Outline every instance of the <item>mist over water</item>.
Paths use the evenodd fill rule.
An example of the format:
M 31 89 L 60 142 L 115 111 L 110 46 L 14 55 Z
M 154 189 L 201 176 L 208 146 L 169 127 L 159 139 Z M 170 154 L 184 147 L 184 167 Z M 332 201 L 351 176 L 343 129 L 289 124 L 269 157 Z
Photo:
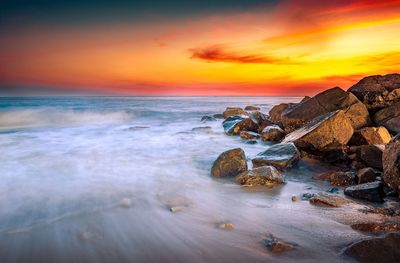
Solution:
M 301 161 L 298 167 L 286 173 L 287 184 L 276 188 L 259 191 L 250 191 L 239 186 L 230 179 L 215 179 L 210 176 L 211 164 L 222 151 L 237 147 L 243 148 L 250 159 L 270 145 L 261 143 L 250 145 L 238 138 L 224 135 L 220 120 L 206 123 L 199 122 L 202 116 L 221 112 L 228 106 L 258 105 L 265 113 L 274 105 L 281 102 L 298 102 L 299 98 L 190 97 L 171 98 L 72 97 L 68 98 L 0 98 L 0 262 L 273 262 L 343 262 L 339 251 L 347 244 L 361 236 L 331 217 L 332 209 L 311 206 L 307 201 L 291 202 L 291 195 L 324 190 L 330 187 L 320 182 L 313 184 L 304 182 L 327 167 Z M 297 244 L 298 249 L 279 256 L 272 255 L 261 242 L 269 233 Z M 232 223 L 235 229 L 228 231 L 217 228 L 220 223 Z M 192 129 L 206 126 L 210 129 Z

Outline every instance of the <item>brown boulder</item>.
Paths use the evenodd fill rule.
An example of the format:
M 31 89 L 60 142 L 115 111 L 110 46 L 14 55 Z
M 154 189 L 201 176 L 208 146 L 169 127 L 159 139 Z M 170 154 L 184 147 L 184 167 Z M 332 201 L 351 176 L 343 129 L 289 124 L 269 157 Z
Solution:
M 293 143 L 280 143 L 272 146 L 265 151 L 258 154 L 252 161 L 254 167 L 264 166 L 267 165 L 271 165 L 281 170 L 291 167 L 299 160 L 301 156 L 299 151 Z
M 339 207 L 347 204 L 351 202 L 350 201 L 340 196 L 335 194 L 332 194 L 321 192 L 314 195 L 314 196 L 309 199 L 309 201 L 311 204 L 318 205 L 334 207 Z
M 333 172 L 329 172 L 323 173 L 313 177 L 313 179 L 320 180 L 324 180 L 328 181 L 334 186 L 346 186 L 353 185 L 355 182 L 355 174 L 352 172 L 332 171 Z
M 293 142 L 298 147 L 305 150 L 316 151 L 324 151 L 346 145 L 352 136 L 353 130 L 351 123 L 345 115 L 344 111 L 339 110 L 335 112 L 331 112 L 316 118 L 299 129 L 287 135 L 282 142 Z
M 273 106 L 269 112 L 269 115 L 272 121 L 276 123 L 280 123 L 281 121 L 281 116 L 284 111 L 289 107 L 289 104 L 287 103 L 281 103 L 281 104 Z
M 359 147 L 358 147 L 356 152 L 357 158 L 367 165 L 367 166 L 379 169 L 383 169 L 382 159 L 382 155 L 385 148 L 385 145 L 363 145 Z
M 355 131 L 349 143 L 350 145 L 354 145 L 358 146 L 363 145 L 382 144 L 386 144 L 390 142 L 391 138 L 390 134 L 385 127 L 367 127 L 359 130 Z
M 271 166 L 262 166 L 243 172 L 235 177 L 235 181 L 242 185 L 249 186 L 272 186 L 284 183 L 284 177 L 275 167 Z
M 395 141 L 391 143 L 385 148 L 385 149 L 383 153 L 383 172 L 384 170 L 383 179 L 384 183 L 396 191 L 399 195 L 400 197 L 400 143 L 399 141 Z
M 277 125 L 272 125 L 264 128 L 261 133 L 261 137 L 263 141 L 274 141 L 276 142 L 280 141 L 285 137 L 286 133 Z
M 260 107 L 249 105 L 250 106 L 246 106 L 245 109 L 247 111 L 256 111 L 260 110 Z
M 375 181 L 378 173 L 374 169 L 370 167 L 360 169 L 357 173 L 357 178 L 358 184 L 367 183 Z
M 259 111 L 253 111 L 249 113 L 249 116 L 252 121 L 257 124 L 259 128 L 258 129 L 259 132 L 267 126 L 272 125 L 273 125 L 273 122 L 269 119 L 267 115 Z
M 227 122 L 223 124 L 225 128 L 225 133 L 228 135 L 238 135 L 241 133 L 239 132 L 246 131 L 257 132 L 259 127 L 258 126 L 257 124 L 253 122 L 250 118 L 244 118 L 244 119 L 236 121 L 232 121 L 231 126 L 227 125 L 230 123 L 228 122 Z
M 239 148 L 235 148 L 224 152 L 219 156 L 213 164 L 211 171 L 211 175 L 215 177 L 235 176 L 242 172 L 246 171 L 248 168 L 245 154 L 243 150 Z
M 239 115 L 243 115 L 247 116 L 249 114 L 241 108 L 237 107 L 227 107 L 225 111 L 223 112 L 223 116 L 225 119 L 231 116 Z
M 329 112 L 339 110 L 343 110 L 345 115 L 349 120 L 354 129 L 358 129 L 367 126 L 370 122 L 369 114 L 367 109 L 364 104 L 359 101 L 354 95 L 339 88 L 337 87 L 325 91 L 294 106 L 285 110 L 282 114 L 282 123 L 286 131 L 292 131 L 301 127 L 312 120 Z
M 400 102 L 399 102 L 392 105 L 377 112 L 374 116 L 374 120 L 377 125 L 380 125 L 386 127 L 390 132 L 395 133 L 395 134 L 400 133 Z
M 240 133 L 240 137 L 243 139 L 247 140 L 252 139 L 258 139 L 260 138 L 260 134 L 254 132 L 248 131 L 241 131 Z

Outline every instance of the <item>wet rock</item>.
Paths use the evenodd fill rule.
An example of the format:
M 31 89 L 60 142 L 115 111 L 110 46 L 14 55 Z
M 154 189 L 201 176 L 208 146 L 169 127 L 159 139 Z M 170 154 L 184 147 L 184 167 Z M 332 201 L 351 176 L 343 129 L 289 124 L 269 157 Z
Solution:
M 258 130 L 258 126 L 254 121 L 249 118 L 246 118 L 242 120 L 233 125 L 231 129 L 230 130 L 230 134 L 233 135 L 238 135 L 241 133 L 239 132 L 246 131 L 257 132 Z
M 264 128 L 261 133 L 261 137 L 263 141 L 273 141 L 278 142 L 282 140 L 285 137 L 286 133 L 277 125 L 272 125 Z
M 248 168 L 245 154 L 243 150 L 239 148 L 236 148 L 231 150 L 226 151 L 221 154 L 214 163 L 211 170 L 211 175 L 215 177 L 235 176 L 247 170 Z
M 252 121 L 258 125 L 258 132 L 261 132 L 264 127 L 271 125 L 273 125 L 273 122 L 270 120 L 269 119 L 267 115 L 259 111 L 254 111 L 249 113 L 249 116 Z
M 398 263 L 400 256 L 400 234 L 391 233 L 383 237 L 368 239 L 357 242 L 351 245 L 345 249 L 344 254 L 354 258 L 355 259 L 360 262 L 367 263 L 377 263 L 375 262 L 384 263 Z
M 366 183 L 348 187 L 344 190 L 345 195 L 347 195 L 357 199 L 368 200 L 366 201 L 377 202 L 383 202 L 383 198 L 384 194 L 383 192 L 382 183 L 380 182 L 373 182 L 369 183 Z
M 246 139 L 245 144 L 250 144 L 251 145 L 259 143 L 256 141 L 258 140 L 247 140 Z
M 250 106 L 246 106 L 245 109 L 247 111 L 256 111 L 260 110 L 260 107 L 249 105 Z
M 281 170 L 292 167 L 301 157 L 300 153 L 297 148 L 293 143 L 280 143 L 272 146 L 265 151 L 258 154 L 252 161 L 253 165 L 256 167 L 268 165 L 271 165 Z
M 337 194 L 339 193 L 339 189 L 335 187 L 331 188 L 327 190 L 328 193 Z
M 260 134 L 254 132 L 248 131 L 241 131 L 240 133 L 240 137 L 243 139 L 247 140 L 252 139 L 258 139 L 260 138 Z
M 370 167 L 365 167 L 367 168 L 360 169 L 357 173 L 357 178 L 358 184 L 373 182 L 376 180 L 377 176 L 377 172 L 376 170 Z
M 366 108 L 373 110 L 386 107 L 391 105 L 397 102 L 400 98 L 398 90 L 396 90 L 400 88 L 400 74 L 390 74 L 382 76 L 380 75 L 369 76 L 364 78 L 354 85 L 347 90 L 352 93 L 368 107 Z
M 371 233 L 380 233 L 385 232 L 383 233 L 394 232 L 400 232 L 400 220 L 399 222 L 379 223 L 363 223 L 355 224 L 351 225 L 352 229 L 359 231 Z
M 286 252 L 292 250 L 294 250 L 297 245 L 293 243 L 289 243 L 284 241 L 277 238 L 272 235 L 270 235 L 265 239 L 263 240 L 263 244 L 273 253 L 281 253 Z
M 386 108 L 382 109 L 379 111 L 374 115 L 374 120 L 376 124 L 382 126 L 386 127 L 389 131 L 396 134 L 400 132 L 400 102 L 398 102 Z
M 387 146 L 383 153 L 383 179 L 384 183 L 395 191 L 400 197 L 400 141 L 394 141 Z
M 201 118 L 201 122 L 216 121 L 216 118 L 211 116 L 204 116 Z
M 284 177 L 275 167 L 271 166 L 261 166 L 244 172 L 235 177 L 235 181 L 242 185 L 249 186 L 272 186 L 284 183 Z
M 234 127 L 241 121 L 245 119 L 247 117 L 236 115 L 235 116 L 231 116 L 224 120 L 222 124 L 225 132 L 228 135 L 232 135 Z
M 249 114 L 241 108 L 237 107 L 227 107 L 225 111 L 223 113 L 223 117 L 226 118 L 230 117 L 231 116 L 239 115 L 243 115 L 247 116 Z
M 365 105 L 356 98 L 352 93 L 346 92 L 339 88 L 337 87 L 325 91 L 290 108 L 288 108 L 282 113 L 281 118 L 282 123 L 286 131 L 290 132 L 301 127 L 307 123 L 318 117 L 333 111 L 342 110 L 353 128 L 358 129 L 367 126 L 371 123 L 369 116 L 369 113 Z
M 298 147 L 307 151 L 324 151 L 340 147 L 347 144 L 351 137 L 352 137 L 353 131 L 351 124 L 343 111 L 335 111 L 321 116 L 308 123 L 301 128 L 287 135 L 282 142 L 293 142 Z
M 221 223 L 217 225 L 218 228 L 223 230 L 227 230 L 229 231 L 233 230 L 233 224 L 231 223 Z
M 301 200 L 306 201 L 310 200 L 313 196 L 314 197 L 315 194 L 309 193 L 303 193 L 301 197 Z
M 326 172 L 313 177 L 313 179 L 320 180 L 324 180 L 328 181 L 334 186 L 346 186 L 353 185 L 355 182 L 355 175 L 353 172 L 347 171 L 349 172 L 335 171 L 329 171 L 331 172 Z
M 383 169 L 382 157 L 385 146 L 383 145 L 363 145 L 359 147 L 358 146 L 356 153 L 359 160 L 363 161 L 367 166 L 379 169 Z
M 390 142 L 391 138 L 390 134 L 385 127 L 368 127 L 355 131 L 349 143 L 350 145 L 354 145 L 358 146 L 363 145 L 386 144 Z
M 271 110 L 269 111 L 269 115 L 272 121 L 272 122 L 277 123 L 281 123 L 281 116 L 284 111 L 289 107 L 289 104 L 287 103 L 281 103 L 281 104 L 273 106 Z
M 216 119 L 224 119 L 224 118 L 223 114 L 215 114 L 211 117 L 214 117 Z
M 338 195 L 334 194 L 327 193 L 323 192 L 321 192 L 314 195 L 314 196 L 309 199 L 309 201 L 311 204 L 318 205 L 334 207 L 339 207 L 347 204 L 351 202 L 350 201 Z
M 298 196 L 296 195 L 292 195 L 291 198 L 292 201 L 294 202 L 298 200 Z

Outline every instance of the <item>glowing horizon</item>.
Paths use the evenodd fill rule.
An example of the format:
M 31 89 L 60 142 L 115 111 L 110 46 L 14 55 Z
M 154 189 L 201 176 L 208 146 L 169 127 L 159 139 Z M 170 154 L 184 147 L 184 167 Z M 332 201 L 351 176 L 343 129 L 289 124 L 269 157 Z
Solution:
M 22 22 L 15 18 L 1 20 L 2 44 L 0 50 L 0 87 L 38 86 L 60 88 L 84 89 L 131 95 L 285 95 L 312 95 L 321 90 L 334 86 L 339 86 L 346 89 L 364 76 L 399 72 L 400 45 L 400 0 L 388 1 L 335 1 L 329 4 L 312 1 L 281 1 L 272 4 L 258 5 L 242 10 L 238 8 L 226 12 L 220 9 L 213 12 L 203 12 L 192 16 L 186 15 L 163 16 L 156 12 L 144 15 L 137 19 L 123 19 L 115 21 L 91 21 L 76 25 L 65 22 L 61 17 L 59 23 L 29 23 L 22 18 Z

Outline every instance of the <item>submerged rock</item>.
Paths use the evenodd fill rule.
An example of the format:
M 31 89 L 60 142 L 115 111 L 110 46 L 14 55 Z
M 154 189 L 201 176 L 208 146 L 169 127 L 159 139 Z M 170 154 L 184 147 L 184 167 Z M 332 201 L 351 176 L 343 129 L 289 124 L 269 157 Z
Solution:
M 366 183 L 348 187 L 344 190 L 344 194 L 353 197 L 353 198 L 365 200 L 373 202 L 383 202 L 383 196 L 384 196 L 382 184 L 383 183 L 375 181 L 377 182 Z
M 285 137 L 286 133 L 277 125 L 272 125 L 264 128 L 261 133 L 261 137 L 263 141 L 274 141 L 276 142 L 280 141 Z
M 394 141 L 389 144 L 386 148 L 383 153 L 383 180 L 385 184 L 397 192 L 400 197 L 400 141 Z
M 390 134 L 385 127 L 367 127 L 359 130 L 355 131 L 352 138 L 351 139 L 349 144 L 358 146 L 363 145 L 385 144 L 389 143 L 391 139 L 391 135 Z
M 241 131 L 240 133 L 240 137 L 243 139 L 247 140 L 252 139 L 258 139 L 260 138 L 260 134 L 254 132 L 248 131 Z
M 378 125 L 386 127 L 390 132 L 395 133 L 395 134 L 400 133 L 400 102 L 399 102 L 392 105 L 377 112 L 374 116 L 375 123 Z
M 315 205 L 319 205 L 335 207 L 339 207 L 347 204 L 351 202 L 350 201 L 338 195 L 334 194 L 333 194 L 322 192 L 316 194 L 312 197 L 309 200 L 310 203 Z
M 247 116 L 249 114 L 241 108 L 239 107 L 227 107 L 225 111 L 223 113 L 223 117 L 226 118 L 227 118 L 231 116 L 239 115 L 243 115 Z
M 216 119 L 224 119 L 224 118 L 223 114 L 217 113 L 219 114 L 215 114 L 211 117 L 214 117 Z
M 284 241 L 277 238 L 272 235 L 270 235 L 265 239 L 263 240 L 263 244 L 273 253 L 279 253 L 286 252 L 292 250 L 294 250 L 297 245 L 293 243 L 284 242 Z
M 216 118 L 211 116 L 204 116 L 201 118 L 201 122 L 216 121 Z
M 363 145 L 359 147 L 358 147 L 356 151 L 357 158 L 367 165 L 367 166 L 379 169 L 383 169 L 383 165 L 382 158 L 385 147 L 384 145 Z
M 253 165 L 256 167 L 268 165 L 271 165 L 281 170 L 292 167 L 301 157 L 300 153 L 296 147 L 293 143 L 280 143 L 272 146 L 265 151 L 258 154 L 252 161 Z
M 271 166 L 261 166 L 248 171 L 246 171 L 236 176 L 235 181 L 242 185 L 249 186 L 272 186 L 284 183 L 284 177 L 275 167 Z
M 245 109 L 247 111 L 256 111 L 260 110 L 260 107 L 249 105 L 250 106 L 246 106 Z
M 235 176 L 242 172 L 246 171 L 248 168 L 245 154 L 243 150 L 239 148 L 237 148 L 230 150 L 226 151 L 221 154 L 214 163 L 211 170 L 211 175 L 215 177 Z
M 400 254 L 400 234 L 391 233 L 383 237 L 368 239 L 357 242 L 351 245 L 345 249 L 344 254 L 354 258 L 355 259 L 360 262 L 367 263 L 377 263 L 375 262 L 384 263 L 395 263 L 399 262 Z
M 343 111 L 336 111 L 318 117 L 301 128 L 287 135 L 282 142 L 293 142 L 298 147 L 307 151 L 324 151 L 346 145 L 352 136 L 353 130 L 351 124 Z

